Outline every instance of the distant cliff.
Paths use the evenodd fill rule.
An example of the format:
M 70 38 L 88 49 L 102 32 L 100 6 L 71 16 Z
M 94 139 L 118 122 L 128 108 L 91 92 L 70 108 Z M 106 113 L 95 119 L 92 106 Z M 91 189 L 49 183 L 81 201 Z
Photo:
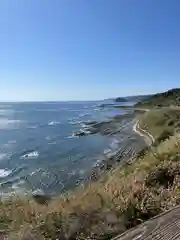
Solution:
M 130 96 L 124 97 L 119 97 L 113 100 L 116 102 L 139 102 L 143 100 L 145 100 L 152 96 L 153 95 L 138 95 L 134 96 Z

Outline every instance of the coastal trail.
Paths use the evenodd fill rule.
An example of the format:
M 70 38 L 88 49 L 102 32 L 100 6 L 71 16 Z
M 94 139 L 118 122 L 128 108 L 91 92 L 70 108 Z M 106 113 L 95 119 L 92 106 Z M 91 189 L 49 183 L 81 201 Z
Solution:
M 143 129 L 139 126 L 140 120 L 139 118 L 134 125 L 133 127 L 133 131 L 139 135 L 144 138 L 147 145 L 150 146 L 154 143 L 155 139 L 152 134 L 151 134 L 146 130 Z M 134 108 L 134 110 L 143 111 L 141 112 L 146 112 L 150 111 L 150 109 L 138 108 Z
M 139 126 L 140 120 L 141 119 L 137 119 L 137 120 L 133 127 L 133 131 L 139 135 L 140 136 L 144 138 L 147 145 L 149 146 L 153 144 L 155 140 L 155 138 L 147 131 L 143 129 Z M 147 108 L 139 108 L 135 107 L 123 106 L 119 107 L 119 106 L 116 108 L 120 108 L 124 109 L 137 111 L 142 112 L 147 112 L 151 110 Z
M 153 134 L 151 134 L 147 131 L 141 128 L 140 128 L 139 124 L 140 120 L 137 120 L 137 121 L 134 126 L 133 129 L 133 131 L 141 136 L 145 139 L 145 142 L 148 143 L 146 144 L 150 146 L 151 145 L 154 143 L 155 139 L 152 135 Z

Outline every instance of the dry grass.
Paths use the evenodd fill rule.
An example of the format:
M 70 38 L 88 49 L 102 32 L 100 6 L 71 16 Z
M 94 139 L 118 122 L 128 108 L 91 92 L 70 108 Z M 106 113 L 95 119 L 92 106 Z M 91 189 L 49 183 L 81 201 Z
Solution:
M 153 147 L 153 151 L 145 152 L 145 154 L 139 155 L 137 159 L 132 165 L 128 165 L 110 172 L 105 182 L 100 181 L 91 183 L 84 189 L 77 189 L 74 194 L 67 197 L 62 197 L 51 201 L 48 205 L 39 205 L 32 200 L 22 199 L 12 199 L 5 202 L 1 202 L 0 211 L 0 230 L 9 235 L 9 239 L 22 239 L 26 240 L 35 239 L 68 239 L 72 240 L 79 239 L 102 239 L 110 239 L 120 233 L 180 203 L 180 135 L 176 133 L 157 146 Z
M 141 117 L 140 126 L 142 129 L 146 129 L 147 130 L 155 137 L 156 141 L 155 145 L 156 144 L 159 144 L 159 142 L 163 141 L 170 136 L 174 135 L 174 133 L 180 130 L 179 125 L 180 127 L 180 110 L 178 110 L 167 108 L 164 108 L 160 109 L 155 109 L 147 112 Z

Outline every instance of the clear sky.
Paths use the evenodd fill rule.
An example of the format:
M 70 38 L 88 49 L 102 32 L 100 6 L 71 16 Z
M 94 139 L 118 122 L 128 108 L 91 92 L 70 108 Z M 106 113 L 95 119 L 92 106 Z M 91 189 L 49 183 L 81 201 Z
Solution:
M 151 93 L 165 90 L 175 87 L 180 87 L 180 0 L 175 0 L 0 0 L 0 100 L 90 100 L 129 95 Z

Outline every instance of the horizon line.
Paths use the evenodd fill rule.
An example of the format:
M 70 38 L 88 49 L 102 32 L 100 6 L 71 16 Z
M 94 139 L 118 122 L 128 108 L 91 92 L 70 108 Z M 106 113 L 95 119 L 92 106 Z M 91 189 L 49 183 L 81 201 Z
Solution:
M 51 103 L 56 102 L 94 102 L 108 100 L 112 100 L 120 97 L 121 98 L 125 98 L 134 97 L 150 95 L 154 95 L 158 93 L 162 93 L 170 90 L 176 89 L 178 88 L 170 88 L 172 89 L 168 89 L 164 91 L 155 92 L 151 93 L 138 94 L 134 95 L 122 96 L 111 97 L 102 99 L 91 100 L 93 99 L 85 100 L 0 100 L 0 103 L 28 103 L 35 102 L 33 103 L 43 102 L 47 102 Z

